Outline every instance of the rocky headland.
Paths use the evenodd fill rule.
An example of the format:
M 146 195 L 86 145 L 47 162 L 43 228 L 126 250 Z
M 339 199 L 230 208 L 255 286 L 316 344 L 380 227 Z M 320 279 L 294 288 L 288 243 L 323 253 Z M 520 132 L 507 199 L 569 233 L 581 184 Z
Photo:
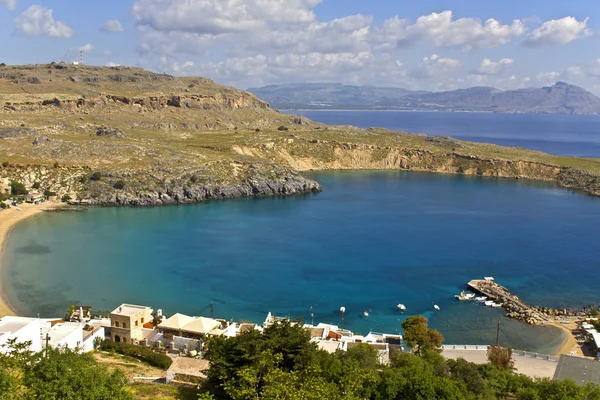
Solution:
M 7 191 L 12 180 L 23 183 L 27 189 L 56 194 L 57 198 L 74 203 L 143 206 L 199 202 L 212 199 L 297 194 L 322 190 L 318 183 L 301 175 L 304 171 L 343 169 L 372 169 L 405 170 L 551 181 L 560 186 L 600 196 L 600 160 L 553 156 L 535 151 L 459 141 L 446 137 L 434 137 L 375 129 L 366 130 L 343 126 L 327 126 L 299 117 L 279 113 L 254 95 L 198 77 L 179 78 L 128 67 L 95 67 L 52 63 L 47 65 L 1 66 L 0 74 L 0 191 Z

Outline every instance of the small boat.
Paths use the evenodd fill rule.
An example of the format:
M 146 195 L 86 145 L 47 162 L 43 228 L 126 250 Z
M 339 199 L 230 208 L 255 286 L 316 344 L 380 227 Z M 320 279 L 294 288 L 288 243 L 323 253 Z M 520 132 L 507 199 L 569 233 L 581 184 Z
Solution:
M 476 297 L 475 300 L 479 302 L 484 302 L 488 299 L 487 298 L 486 296 L 479 296 L 481 297 Z
M 460 291 L 462 292 L 458 295 L 455 295 L 455 298 L 461 301 L 469 301 L 474 299 L 475 298 L 475 294 L 473 293 L 467 293 L 464 291 Z
M 483 303 L 487 306 L 491 306 L 495 303 L 492 301 L 486 301 Z
M 494 281 L 494 277 L 484 277 L 484 280 L 489 281 Z
M 397 307 L 400 311 L 404 311 L 406 310 L 406 306 L 403 304 L 398 304 Z
M 440 307 L 438 305 L 434 305 L 434 309 L 438 311 L 440 310 Z
M 501 306 L 501 304 L 496 303 L 492 303 L 491 307 L 496 308 L 502 307 Z
M 369 317 L 369 313 L 366 311 L 363 313 L 365 317 Z

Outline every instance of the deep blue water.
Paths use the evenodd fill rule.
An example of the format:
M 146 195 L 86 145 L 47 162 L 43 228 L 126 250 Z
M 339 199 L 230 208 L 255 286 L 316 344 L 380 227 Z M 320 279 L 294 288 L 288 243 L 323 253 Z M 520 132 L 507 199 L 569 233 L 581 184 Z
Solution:
M 600 116 L 574 115 L 518 114 L 482 113 L 379 111 L 296 110 L 292 110 L 285 113 L 304 115 L 310 119 L 327 124 L 356 126 L 361 128 L 378 127 L 407 132 L 451 136 L 458 139 L 477 142 L 492 143 L 504 146 L 527 148 L 557 155 L 585 157 L 600 157 Z
M 504 312 L 472 304 L 460 304 L 452 298 L 471 279 L 492 275 L 528 302 L 556 307 L 579 306 L 600 302 L 597 286 L 600 222 L 600 200 L 543 183 L 398 171 L 361 172 L 314 173 L 326 190 L 318 194 L 293 197 L 218 201 L 195 205 L 148 208 L 94 208 L 85 213 L 42 214 L 20 223 L 8 239 L 2 262 L 2 287 L 14 307 L 28 315 L 61 316 L 70 304 L 88 304 L 102 308 L 114 308 L 122 302 L 149 305 L 170 315 L 175 312 L 210 315 L 209 303 L 214 300 L 216 317 L 262 321 L 268 311 L 283 315 L 310 317 L 311 305 L 317 322 L 340 323 L 339 306 L 346 306 L 346 327 L 366 334 L 368 330 L 394 332 L 404 317 L 394 308 L 400 301 L 408 307 L 407 315 L 422 313 L 445 334 L 447 343 L 485 344 L 494 341 L 496 320 L 502 319 L 502 341 L 517 347 L 548 352 L 561 341 L 554 328 L 534 328 L 503 317 Z M 434 313 L 432 303 L 439 304 L 442 311 Z M 371 310 L 369 319 L 362 316 L 365 310 Z

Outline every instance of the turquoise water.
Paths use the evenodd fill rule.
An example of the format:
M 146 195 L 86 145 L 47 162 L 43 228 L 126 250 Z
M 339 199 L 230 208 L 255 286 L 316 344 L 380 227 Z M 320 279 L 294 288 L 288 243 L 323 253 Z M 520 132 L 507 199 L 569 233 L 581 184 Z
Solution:
M 445 112 L 377 111 L 298 110 L 293 110 L 286 113 L 301 114 L 313 120 L 329 124 L 352 125 L 364 128 L 375 127 L 432 135 L 448 135 L 463 140 L 496 144 L 504 146 L 519 147 L 536 150 L 559 155 L 585 157 L 600 157 L 600 116 L 596 115 L 523 114 L 482 113 Z
M 310 318 L 311 305 L 317 322 L 340 323 L 339 306 L 346 306 L 345 327 L 361 332 L 397 330 L 404 316 L 395 309 L 399 301 L 408 307 L 407 315 L 423 313 L 445 334 L 447 343 L 484 344 L 494 341 L 496 320 L 502 319 L 501 341 L 516 347 L 548 352 L 561 341 L 553 328 L 534 328 L 504 318 L 502 311 L 471 304 L 462 304 L 452 299 L 470 279 L 491 275 L 526 301 L 554 307 L 600 304 L 600 294 L 596 286 L 599 260 L 600 200 L 543 183 L 398 171 L 362 172 L 322 173 L 311 175 L 325 187 L 323 193 L 292 197 L 218 201 L 195 205 L 148 208 L 94 208 L 85 213 L 42 214 L 18 224 L 7 243 L 2 262 L 2 287 L 10 303 L 26 315 L 62 316 L 70 304 L 90 304 L 97 308 L 114 308 L 122 302 L 148 305 L 170 314 L 177 312 L 210 315 L 209 302 L 215 302 L 215 317 L 263 321 L 267 312 Z M 433 312 L 433 303 L 440 305 L 441 312 Z M 370 309 L 369 319 L 362 315 Z

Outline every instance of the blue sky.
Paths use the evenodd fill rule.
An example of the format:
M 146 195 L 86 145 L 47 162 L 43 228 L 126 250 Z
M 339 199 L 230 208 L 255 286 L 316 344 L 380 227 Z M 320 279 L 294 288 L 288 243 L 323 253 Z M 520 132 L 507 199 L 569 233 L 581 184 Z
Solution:
M 549 85 L 560 80 L 580 85 L 600 95 L 600 0 L 529 0 L 525 1 L 441 0 L 399 1 L 377 0 L 105 0 L 96 2 L 59 0 L 0 0 L 0 62 L 11 64 L 42 63 L 77 60 L 79 49 L 85 49 L 84 62 L 97 65 L 131 65 L 178 75 L 201 75 L 242 88 L 285 82 L 341 82 L 346 84 L 396 86 L 412 89 L 443 90 L 482 85 L 494 86 L 503 89 Z

